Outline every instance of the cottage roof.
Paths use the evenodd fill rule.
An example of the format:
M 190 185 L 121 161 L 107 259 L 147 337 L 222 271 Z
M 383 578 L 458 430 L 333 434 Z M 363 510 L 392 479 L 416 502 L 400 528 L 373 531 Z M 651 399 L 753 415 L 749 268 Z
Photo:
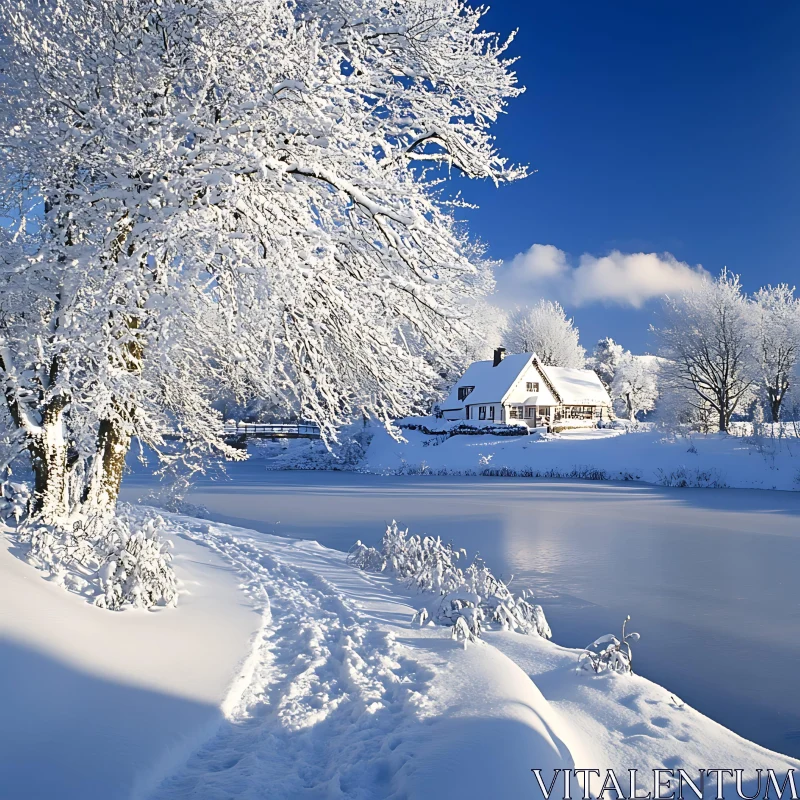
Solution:
M 571 405 L 611 405 L 611 401 L 607 391 L 596 374 L 593 370 L 556 367 L 549 367 L 544 368 L 560 395 L 564 404 Z
M 533 358 L 533 353 L 509 354 L 495 367 L 492 360 L 473 362 L 454 386 L 441 408 L 446 411 L 460 408 L 467 404 L 478 404 L 501 403 L 522 371 Z M 458 387 L 474 386 L 473 390 L 464 401 L 458 399 Z
M 504 401 L 523 371 L 536 358 L 533 353 L 509 354 L 495 367 L 492 360 L 473 362 L 453 387 L 441 407 L 445 411 L 457 410 L 467 405 L 499 403 Z M 538 369 L 553 385 L 564 404 L 573 405 L 610 405 L 611 401 L 606 390 L 593 370 L 545 367 L 537 362 Z M 465 400 L 458 400 L 458 390 L 463 387 L 474 387 Z M 527 402 L 532 405 L 536 403 L 536 395 L 531 395 Z

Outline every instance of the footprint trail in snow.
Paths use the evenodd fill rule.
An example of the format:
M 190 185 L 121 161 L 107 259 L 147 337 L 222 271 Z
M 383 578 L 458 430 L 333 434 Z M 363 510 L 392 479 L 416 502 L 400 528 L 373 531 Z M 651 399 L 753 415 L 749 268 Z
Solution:
M 425 692 L 432 673 L 409 657 L 409 650 L 396 642 L 391 631 L 381 630 L 322 576 L 287 563 L 258 545 L 213 526 L 191 526 L 190 538 L 208 545 L 232 562 L 244 578 L 242 589 L 263 612 L 263 623 L 243 672 L 224 709 L 226 717 L 217 734 L 153 794 L 159 800 L 190 797 L 217 798 L 301 798 L 331 797 L 374 798 L 390 796 L 389 777 L 401 767 L 404 756 L 395 735 L 408 721 L 425 717 Z

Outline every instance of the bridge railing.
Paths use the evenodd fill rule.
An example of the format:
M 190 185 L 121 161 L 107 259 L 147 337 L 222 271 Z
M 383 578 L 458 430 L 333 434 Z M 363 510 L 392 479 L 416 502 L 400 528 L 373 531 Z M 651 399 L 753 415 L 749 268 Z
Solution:
M 224 436 L 259 436 L 263 437 L 276 436 L 289 436 L 315 438 L 320 438 L 320 429 L 316 424 L 310 423 L 252 423 L 241 422 L 237 423 L 225 423 L 223 430 Z

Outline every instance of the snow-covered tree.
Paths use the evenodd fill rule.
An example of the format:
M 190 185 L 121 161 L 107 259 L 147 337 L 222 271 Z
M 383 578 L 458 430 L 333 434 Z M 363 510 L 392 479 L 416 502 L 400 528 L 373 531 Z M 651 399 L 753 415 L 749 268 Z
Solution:
M 761 385 L 770 411 L 772 422 L 780 422 L 782 404 L 792 384 L 800 355 L 800 300 L 794 296 L 794 288 L 783 283 L 775 287 L 769 286 L 761 288 L 753 297 L 755 309 L 755 333 Z
M 640 413 L 646 413 L 654 409 L 658 398 L 658 385 L 657 381 L 658 363 L 654 358 L 645 356 L 637 356 L 627 352 L 622 357 L 618 363 L 611 386 L 611 395 L 618 403 L 629 420 L 635 421 Z
M 617 368 L 625 356 L 625 352 L 622 346 L 618 344 L 609 336 L 597 342 L 590 360 L 592 368 L 598 376 L 606 388 L 609 389 L 613 383 Z
M 159 451 L 167 431 L 236 458 L 221 438 L 221 417 L 211 404 L 221 387 L 240 397 L 283 398 L 332 437 L 338 424 L 359 410 L 383 420 L 411 409 L 434 377 L 430 363 L 406 343 L 410 330 L 432 350 L 448 352 L 465 314 L 465 299 L 479 296 L 491 282 L 480 255 L 459 228 L 440 188 L 450 170 L 500 183 L 523 176 L 497 153 L 490 130 L 509 99 L 521 92 L 504 54 L 506 43 L 479 29 L 483 12 L 460 0 L 412 0 L 385 4 L 374 0 L 162 0 L 43 0 L 36 5 L 0 0 L 0 214 L 20 220 L 0 249 L 0 371 L 12 424 L 24 437 L 36 477 L 31 511 L 57 521 L 77 506 L 105 513 L 114 506 L 131 437 L 136 436 Z
M 583 368 L 586 360 L 585 351 L 579 342 L 579 331 L 558 302 L 541 300 L 535 306 L 518 308 L 511 315 L 507 325 L 506 342 L 510 352 L 535 352 L 544 365 L 577 368 Z
M 754 344 L 751 305 L 742 292 L 738 276 L 724 270 L 716 280 L 706 280 L 683 295 L 675 298 L 665 298 L 662 325 L 655 330 L 666 362 L 662 364 L 661 375 L 675 388 L 685 392 L 692 407 L 700 411 L 711 409 L 715 414 L 720 431 L 726 432 L 732 415 L 746 400 L 754 381 Z
M 472 307 L 469 315 L 465 320 L 465 332 L 461 338 L 459 350 L 465 367 L 474 361 L 491 359 L 496 348 L 504 345 L 505 332 L 508 322 L 508 313 L 503 309 L 484 300 L 478 300 Z

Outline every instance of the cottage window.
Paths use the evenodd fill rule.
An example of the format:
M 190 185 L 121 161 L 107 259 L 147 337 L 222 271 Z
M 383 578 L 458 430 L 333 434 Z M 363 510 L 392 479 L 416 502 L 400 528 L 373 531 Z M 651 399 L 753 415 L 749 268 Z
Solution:
M 479 406 L 479 419 L 481 420 L 485 420 L 486 418 L 486 406 Z
M 515 406 L 511 406 L 509 410 L 509 415 L 511 419 L 522 419 L 521 411 L 521 407 Z
M 492 406 L 489 406 L 489 419 L 494 421 L 495 417 L 495 409 L 494 405 L 490 405 Z
M 539 393 L 539 382 L 526 382 L 526 391 L 530 393 Z
M 525 406 L 525 415 L 527 419 L 535 418 L 536 414 L 536 406 Z
M 474 390 L 474 386 L 465 386 L 458 388 L 458 400 L 461 401 L 465 400 L 468 395 Z

